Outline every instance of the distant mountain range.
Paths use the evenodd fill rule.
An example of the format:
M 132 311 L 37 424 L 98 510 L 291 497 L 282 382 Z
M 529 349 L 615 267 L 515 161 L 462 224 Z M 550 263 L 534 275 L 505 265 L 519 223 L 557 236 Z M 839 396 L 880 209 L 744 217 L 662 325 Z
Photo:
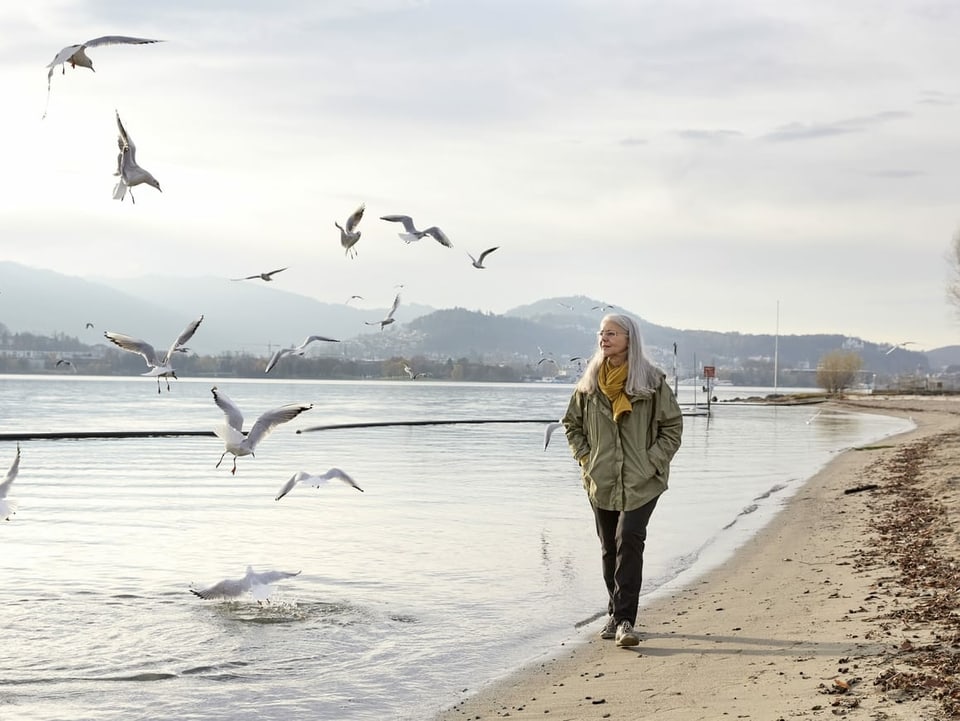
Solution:
M 461 309 L 440 309 L 401 302 L 395 316 L 396 322 L 381 331 L 376 324 L 390 309 L 326 303 L 283 290 L 262 281 L 235 282 L 218 277 L 172 278 L 148 276 L 132 280 L 84 279 L 0 261 L 0 320 L 10 332 L 71 336 L 90 346 L 102 343 L 104 330 L 124 332 L 165 348 L 189 322 L 204 313 L 205 321 L 189 345 L 199 355 L 213 355 L 229 352 L 265 356 L 278 347 L 298 343 L 311 333 L 340 338 L 341 344 L 323 344 L 316 352 L 359 358 L 415 357 L 466 358 L 486 363 L 534 363 L 546 359 L 566 368 L 574 357 L 588 357 L 595 348 L 598 323 L 605 311 L 602 303 L 582 296 L 545 299 L 509 310 L 502 315 Z M 776 349 L 780 369 L 813 369 L 825 353 L 844 348 L 860 353 L 865 368 L 884 373 L 902 373 L 960 364 L 960 345 L 921 352 L 900 348 L 888 354 L 889 346 L 835 334 L 775 336 L 671 328 L 654 324 L 627 309 L 615 308 L 640 320 L 647 352 L 666 370 L 672 370 L 675 343 L 679 368 L 693 369 L 693 363 L 743 367 L 752 363 L 769 363 Z

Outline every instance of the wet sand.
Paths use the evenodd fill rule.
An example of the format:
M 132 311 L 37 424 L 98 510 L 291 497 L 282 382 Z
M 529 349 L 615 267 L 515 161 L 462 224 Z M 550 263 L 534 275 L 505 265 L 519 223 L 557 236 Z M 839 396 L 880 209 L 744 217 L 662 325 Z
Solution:
M 435 717 L 435 721 L 509 719 L 622 720 L 654 718 L 660 721 L 739 719 L 780 720 L 845 716 L 871 720 L 960 718 L 960 664 L 952 659 L 960 643 L 960 510 L 960 399 L 866 396 L 835 403 L 841 408 L 911 417 L 917 429 L 840 455 L 802 487 L 773 520 L 723 565 L 640 608 L 641 645 L 625 650 L 596 636 L 572 648 L 567 646 L 505 679 L 465 693 L 466 699 Z

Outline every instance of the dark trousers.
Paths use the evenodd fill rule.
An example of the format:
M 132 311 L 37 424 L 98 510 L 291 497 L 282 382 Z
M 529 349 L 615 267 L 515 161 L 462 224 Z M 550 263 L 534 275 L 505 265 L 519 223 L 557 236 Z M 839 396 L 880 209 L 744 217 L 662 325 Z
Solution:
M 634 625 L 637 616 L 643 568 L 643 557 L 648 523 L 659 498 L 658 496 L 640 508 L 629 511 L 611 511 L 593 507 L 597 532 L 601 545 L 603 577 L 609 594 L 608 611 L 618 623 L 625 619 Z

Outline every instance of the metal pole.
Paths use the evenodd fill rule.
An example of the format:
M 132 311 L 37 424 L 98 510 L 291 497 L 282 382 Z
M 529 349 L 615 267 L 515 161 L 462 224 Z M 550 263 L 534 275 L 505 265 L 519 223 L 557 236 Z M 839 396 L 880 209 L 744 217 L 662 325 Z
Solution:
M 779 300 L 777 300 L 776 307 L 776 322 L 774 358 L 774 394 L 778 395 L 778 354 L 779 332 Z

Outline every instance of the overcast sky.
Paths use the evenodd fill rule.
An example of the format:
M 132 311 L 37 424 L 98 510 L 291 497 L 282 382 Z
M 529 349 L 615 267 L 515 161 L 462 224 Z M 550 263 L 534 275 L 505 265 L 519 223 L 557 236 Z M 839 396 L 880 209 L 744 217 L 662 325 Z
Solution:
M 876 342 L 916 341 L 921 350 L 960 342 L 960 320 L 946 299 L 950 238 L 960 227 L 960 5 L 946 0 L 760 1 L 606 0 L 166 0 L 162 2 L 34 0 L 0 5 L 0 85 L 4 93 L 0 147 L 0 257 L 78 276 L 240 276 L 287 266 L 275 286 L 337 304 L 358 293 L 369 306 L 385 307 L 401 282 L 406 302 L 498 312 L 545 297 L 582 294 L 626 309 L 651 322 L 686 329 L 792 334 L 839 333 Z M 137 146 L 137 159 L 163 186 L 135 188 L 136 204 L 112 200 L 117 149 L 115 108 Z M 159 44 L 102 46 L 88 50 L 95 69 L 55 69 L 45 120 L 47 65 L 62 47 L 110 34 L 162 39 Z M 454 243 L 451 250 L 428 238 L 408 246 L 381 214 L 411 214 L 419 226 L 438 225 Z M 346 258 L 335 226 L 365 202 L 357 258 Z M 466 257 L 499 245 L 480 271 Z

